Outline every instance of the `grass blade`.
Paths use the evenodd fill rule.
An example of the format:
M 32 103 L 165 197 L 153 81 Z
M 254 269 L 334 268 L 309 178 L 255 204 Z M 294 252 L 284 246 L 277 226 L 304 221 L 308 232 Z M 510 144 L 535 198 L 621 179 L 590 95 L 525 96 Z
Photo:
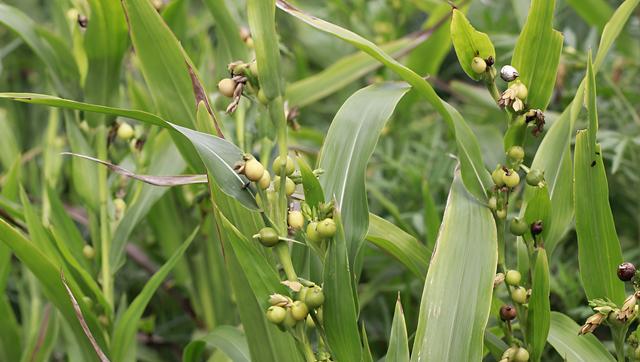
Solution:
M 484 331 L 490 312 L 494 278 L 497 262 L 497 233 L 494 220 L 490 210 L 476 201 L 464 188 L 458 172 L 456 172 L 447 203 L 435 250 L 429 267 L 421 300 L 419 320 L 412 352 L 412 361 L 476 361 L 482 359 Z
M 364 240 L 368 226 L 368 208 L 365 181 L 366 166 L 378 140 L 381 131 L 400 100 L 409 89 L 404 83 L 385 83 L 364 88 L 353 94 L 342 106 L 334 118 L 327 134 L 319 159 L 319 167 L 326 171 L 319 180 L 325 193 L 325 202 L 334 199 L 341 212 L 349 257 L 352 263 Z
M 139 321 L 147 305 L 158 288 L 191 244 L 198 232 L 196 228 L 181 246 L 149 280 L 138 295 L 131 304 L 117 321 L 114 328 L 112 344 L 112 357 L 114 361 L 132 361 L 136 359 L 135 346 L 135 334 L 137 330 Z
M 555 0 L 533 0 L 524 27 L 516 44 L 511 64 L 521 73 L 519 79 L 527 86 L 529 91 L 526 103 L 531 108 L 544 110 L 547 106 L 553 91 L 563 43 L 563 34 L 553 29 L 553 15 L 555 7 Z
M 423 280 L 426 277 L 431 251 L 411 235 L 407 233 L 392 223 L 380 217 L 373 214 L 369 214 L 369 228 L 366 237 L 367 240 L 382 250 L 388 253 L 401 263 L 415 275 Z
M 559 312 L 551 312 L 551 323 L 548 337 L 548 341 L 564 360 L 568 362 L 597 361 L 608 361 L 612 362 L 616 360 L 613 357 L 596 337 L 592 334 L 578 335 L 577 331 L 581 328 L 579 325 L 569 317 Z
M 404 314 L 400 300 L 399 294 L 396 303 L 394 315 L 387 353 L 385 357 L 385 361 L 394 362 L 401 362 L 405 361 L 408 362 L 410 358 L 407 332 Z

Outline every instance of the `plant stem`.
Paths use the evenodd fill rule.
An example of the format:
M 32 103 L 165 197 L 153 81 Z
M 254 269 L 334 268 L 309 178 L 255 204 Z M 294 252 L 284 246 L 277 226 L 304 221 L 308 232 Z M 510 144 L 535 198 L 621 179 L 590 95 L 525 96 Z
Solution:
M 279 242 L 275 247 L 275 251 L 283 268 L 288 280 L 291 281 L 297 281 L 298 279 L 297 275 L 293 266 L 290 255 L 288 243 L 284 242 Z
M 111 307 L 113 304 L 113 283 L 109 258 L 110 254 L 110 227 L 107 203 L 108 198 L 107 173 L 107 169 L 103 167 L 98 167 L 98 182 L 100 233 L 101 261 L 101 265 L 102 287 L 105 298 Z M 100 125 L 97 130 L 96 139 L 97 158 L 107 160 L 107 133 L 105 125 Z
M 496 226 L 497 230 L 498 252 L 499 253 L 498 258 L 498 264 L 499 268 L 506 272 L 505 259 L 505 239 L 504 235 L 505 227 L 505 223 L 504 219 L 502 219 L 495 217 Z
M 614 327 L 611 328 L 612 335 L 616 351 L 616 357 L 618 362 L 625 362 L 625 341 L 626 333 L 628 326 L 623 326 L 618 328 Z

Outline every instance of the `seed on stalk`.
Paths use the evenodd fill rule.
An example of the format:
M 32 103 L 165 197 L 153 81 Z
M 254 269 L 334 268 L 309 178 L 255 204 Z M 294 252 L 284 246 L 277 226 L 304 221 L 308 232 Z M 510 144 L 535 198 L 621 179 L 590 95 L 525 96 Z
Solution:
M 276 245 L 279 241 L 279 237 L 277 233 L 273 228 L 269 227 L 265 227 L 260 230 L 258 234 L 254 235 L 254 238 L 257 238 L 261 244 L 267 247 L 271 247 Z
M 526 180 L 527 184 L 528 184 L 535 187 L 539 186 L 544 180 L 544 174 L 541 170 L 537 169 L 532 169 L 527 173 Z
M 305 320 L 309 312 L 308 306 L 303 302 L 301 301 L 295 301 L 291 307 L 291 311 L 293 318 L 297 321 Z
M 618 278 L 622 281 L 629 281 L 634 277 L 636 272 L 636 268 L 635 265 L 629 262 L 624 262 L 618 266 L 617 273 Z
M 318 242 L 322 240 L 322 238 L 319 234 L 317 230 L 318 221 L 311 221 L 307 226 L 306 231 L 307 239 L 312 242 Z
M 534 222 L 533 222 L 530 227 L 531 234 L 535 237 L 536 236 L 543 232 L 543 224 L 542 220 L 538 220 Z
M 500 309 L 499 313 L 500 315 L 501 320 L 506 321 L 510 321 L 516 318 L 517 313 L 515 308 L 513 306 L 509 305 L 503 305 Z
M 524 220 L 516 218 L 515 218 L 511 221 L 509 230 L 512 234 L 517 236 L 521 236 L 525 234 L 528 228 L 527 224 Z
M 271 181 L 271 177 L 268 171 L 266 170 L 264 170 L 263 174 L 259 180 L 258 179 L 258 184 L 261 189 L 267 189 L 269 186 Z
M 527 300 L 527 292 L 525 288 L 521 287 L 517 287 L 512 291 L 511 296 L 512 299 L 515 303 L 520 304 L 525 304 Z
M 267 319 L 271 322 L 275 324 L 279 324 L 283 322 L 285 319 L 287 312 L 285 308 L 278 306 L 270 306 L 267 311 L 266 314 Z
M 236 84 L 237 85 L 235 81 L 229 78 L 223 78 L 218 84 L 218 89 L 223 96 L 230 98 L 234 97 L 234 92 L 236 88 Z
M 95 250 L 92 246 L 87 244 L 87 245 L 84 246 L 82 251 L 85 258 L 90 260 L 94 258 L 96 254 Z
M 518 174 L 515 170 L 511 169 L 508 169 L 503 175 L 503 182 L 507 187 L 512 188 L 513 188 L 519 184 L 520 180 L 520 178 Z
M 471 67 L 474 72 L 478 74 L 481 74 L 485 72 L 487 67 L 485 60 L 479 57 L 474 57 L 472 60 Z
M 502 166 L 498 165 L 491 175 L 493 181 L 496 186 L 500 187 L 504 186 L 504 178 L 505 172 Z
M 263 165 L 258 161 L 252 157 L 245 162 L 244 169 L 244 175 L 251 181 L 258 182 L 264 175 L 265 169 Z
M 330 238 L 334 236 L 336 232 L 336 226 L 335 221 L 331 218 L 325 218 L 325 219 L 319 222 L 317 226 L 317 230 L 321 238 Z
M 134 129 L 127 123 L 126 122 L 122 122 L 118 127 L 117 132 L 117 137 L 122 140 L 127 141 L 133 137 L 135 133 Z
M 508 270 L 505 276 L 505 282 L 509 285 L 514 286 L 518 286 L 521 280 L 521 273 L 516 270 Z
M 519 77 L 519 73 L 518 72 L 513 66 L 509 65 L 506 65 L 501 68 L 500 73 L 501 78 L 505 81 L 508 82 L 514 81 L 515 79 Z
M 299 229 L 303 227 L 304 223 L 304 217 L 301 211 L 295 210 L 294 211 L 290 211 L 287 218 L 288 224 L 292 229 Z
M 513 361 L 516 362 L 525 362 L 529 361 L 529 352 L 524 348 L 520 347 L 517 351 L 513 357 Z
M 287 196 L 291 196 L 295 191 L 296 186 L 294 182 L 291 178 L 287 177 L 285 177 L 285 193 Z M 276 175 L 274 182 L 274 188 L 276 191 L 280 190 L 280 177 Z
M 511 147 L 510 147 L 508 151 L 507 150 L 507 155 L 510 161 L 511 161 L 515 164 L 520 164 L 523 160 L 525 156 L 525 152 L 523 148 L 521 146 L 515 145 Z
M 281 156 L 279 156 L 274 159 L 272 165 L 275 174 L 279 176 L 284 166 L 286 176 L 292 175 L 295 170 L 295 165 L 293 160 L 288 155 L 286 158 L 286 165 L 284 160 L 282 160 Z
M 316 285 L 310 288 L 306 291 L 305 296 L 304 302 L 308 307 L 313 309 L 318 308 L 324 303 L 325 298 L 321 287 Z

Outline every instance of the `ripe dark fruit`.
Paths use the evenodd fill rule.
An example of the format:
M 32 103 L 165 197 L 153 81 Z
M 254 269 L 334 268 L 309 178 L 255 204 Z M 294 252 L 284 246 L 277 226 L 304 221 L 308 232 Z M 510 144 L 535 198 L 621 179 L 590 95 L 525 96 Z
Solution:
M 538 235 L 543 232 L 543 224 L 542 220 L 537 220 L 531 224 L 530 231 L 531 229 L 531 234 L 534 236 Z
M 511 221 L 510 226 L 510 231 L 513 235 L 520 236 L 524 235 L 527 231 L 528 227 L 525 221 L 521 219 L 515 218 Z
M 513 306 L 509 305 L 503 305 L 500 309 L 499 313 L 500 315 L 501 320 L 506 321 L 510 321 L 516 318 L 517 313 L 515 308 Z
M 334 236 L 336 232 L 336 225 L 334 220 L 330 218 L 326 218 L 318 223 L 317 228 L 318 234 L 319 234 L 321 238 L 330 238 Z
M 287 312 L 284 307 L 276 306 L 270 306 L 266 312 L 266 316 L 269 321 L 275 324 L 279 324 L 283 322 L 286 316 Z
M 321 306 L 324 302 L 325 297 L 323 293 L 322 288 L 317 285 L 308 289 L 305 295 L 304 303 L 310 308 L 317 308 Z
M 301 301 L 295 301 L 292 306 L 291 309 L 291 313 L 293 317 L 296 321 L 300 321 L 306 319 L 307 316 L 309 312 L 308 306 L 303 302 Z
M 271 247 L 275 245 L 279 242 L 279 238 L 277 233 L 274 229 L 269 227 L 264 227 L 266 228 L 263 228 L 259 231 L 258 238 L 261 244 L 268 247 Z
M 617 272 L 618 278 L 622 281 L 630 281 L 635 275 L 636 271 L 636 267 L 632 263 L 628 262 L 624 262 L 618 266 Z
M 539 186 L 539 185 L 544 179 L 544 173 L 538 169 L 531 169 L 528 173 L 526 177 L 526 181 L 528 185 L 533 186 Z

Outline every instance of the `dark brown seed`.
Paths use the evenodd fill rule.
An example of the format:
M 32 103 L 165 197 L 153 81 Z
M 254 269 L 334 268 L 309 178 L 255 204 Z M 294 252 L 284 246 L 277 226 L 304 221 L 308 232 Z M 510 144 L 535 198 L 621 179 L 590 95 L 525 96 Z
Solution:
M 85 15 L 79 14 L 78 15 L 77 19 L 78 25 L 82 28 L 86 28 L 88 24 L 88 19 Z
M 501 320 L 506 321 L 510 321 L 516 318 L 517 313 L 515 308 L 513 306 L 509 305 L 504 305 L 500 308 L 500 312 L 499 310 Z
M 633 263 L 628 262 L 624 262 L 618 266 L 617 272 L 618 278 L 622 281 L 630 281 L 634 276 L 636 272 L 636 268 Z
M 539 234 L 542 233 L 543 229 L 543 224 L 542 220 L 537 220 L 531 224 L 531 233 L 534 237 L 535 236 Z

